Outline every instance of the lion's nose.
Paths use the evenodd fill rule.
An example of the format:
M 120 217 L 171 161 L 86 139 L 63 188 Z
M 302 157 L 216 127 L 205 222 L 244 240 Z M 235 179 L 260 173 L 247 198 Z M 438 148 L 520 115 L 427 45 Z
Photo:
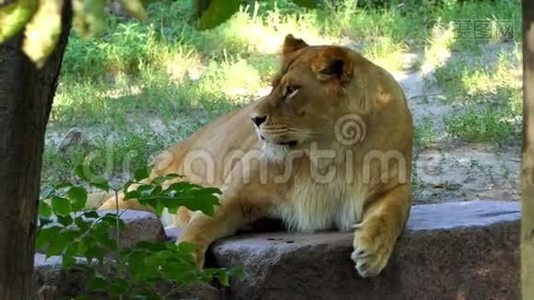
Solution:
M 251 118 L 254 124 L 259 127 L 260 125 L 266 121 L 267 117 L 268 116 L 256 116 Z

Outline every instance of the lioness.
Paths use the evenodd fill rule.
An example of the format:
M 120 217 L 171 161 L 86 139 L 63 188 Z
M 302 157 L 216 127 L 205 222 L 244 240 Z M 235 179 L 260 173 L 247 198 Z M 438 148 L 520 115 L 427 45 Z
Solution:
M 209 124 L 187 139 L 169 149 L 157 158 L 151 177 L 172 173 L 184 174 L 191 182 L 220 187 L 223 192 L 213 217 L 180 209 L 174 223 L 185 226 L 180 240 L 196 244 L 199 264 L 203 264 L 204 254 L 209 245 L 217 239 L 234 234 L 240 228 L 262 217 L 280 218 L 293 230 L 311 232 L 334 227 L 342 231 L 354 230 L 353 251 L 351 257 L 359 274 L 364 277 L 375 276 L 384 268 L 408 217 L 411 201 L 412 119 L 402 89 L 389 73 L 350 49 L 336 46 L 311 46 L 289 34 L 285 39 L 282 51 L 282 67 L 273 80 L 270 94 Z M 136 202 L 129 200 L 119 202 L 120 207 L 142 209 Z M 100 209 L 115 208 L 114 199 L 109 199 Z

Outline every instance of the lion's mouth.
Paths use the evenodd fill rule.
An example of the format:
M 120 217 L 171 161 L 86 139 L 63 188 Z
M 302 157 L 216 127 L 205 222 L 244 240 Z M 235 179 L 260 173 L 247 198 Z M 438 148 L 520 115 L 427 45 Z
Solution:
M 291 147 L 293 147 L 297 145 L 297 141 L 285 141 L 284 142 L 280 142 L 276 143 L 279 145 L 283 145 Z
M 295 140 L 291 140 L 289 141 L 277 141 L 271 142 L 278 145 L 293 147 L 297 145 L 299 143 Z M 262 135 L 260 135 L 261 140 L 263 141 L 270 142 Z

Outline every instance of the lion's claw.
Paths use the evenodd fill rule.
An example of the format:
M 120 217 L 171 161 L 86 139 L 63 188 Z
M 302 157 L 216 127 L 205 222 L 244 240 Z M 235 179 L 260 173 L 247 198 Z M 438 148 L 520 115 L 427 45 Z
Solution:
M 381 236 L 371 239 L 361 238 L 360 234 L 356 234 L 354 241 L 354 250 L 351 255 L 351 259 L 354 261 L 356 270 L 358 271 L 359 275 L 365 278 L 369 277 L 373 277 L 379 274 L 386 266 L 391 252 L 391 247 L 386 244 Z

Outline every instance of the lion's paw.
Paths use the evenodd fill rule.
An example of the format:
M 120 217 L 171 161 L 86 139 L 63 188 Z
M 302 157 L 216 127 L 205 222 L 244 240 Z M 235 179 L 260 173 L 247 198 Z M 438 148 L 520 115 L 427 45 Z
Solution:
M 354 239 L 354 250 L 351 255 L 351 259 L 355 262 L 355 267 L 359 274 L 364 278 L 377 276 L 385 267 L 389 259 L 391 253 L 392 247 L 385 237 L 380 235 L 373 238 L 366 237 L 363 233 L 356 232 Z

